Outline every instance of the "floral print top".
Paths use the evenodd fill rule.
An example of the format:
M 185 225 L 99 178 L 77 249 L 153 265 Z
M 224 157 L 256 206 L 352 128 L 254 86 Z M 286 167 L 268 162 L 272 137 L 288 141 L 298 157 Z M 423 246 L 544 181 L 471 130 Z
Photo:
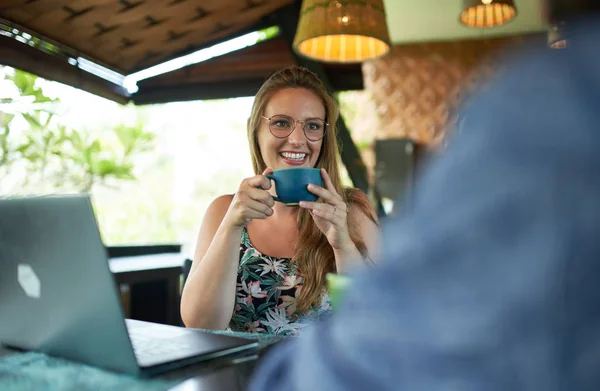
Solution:
M 276 258 L 261 253 L 251 245 L 246 228 L 242 232 L 237 280 L 236 305 L 228 328 L 233 331 L 267 333 L 286 336 L 299 334 L 309 321 L 318 318 L 331 311 L 331 300 L 325 288 L 323 292 L 320 306 L 314 306 L 305 314 L 296 313 L 296 298 L 302 288 L 303 278 L 296 270 L 296 265 L 290 266 L 291 258 Z

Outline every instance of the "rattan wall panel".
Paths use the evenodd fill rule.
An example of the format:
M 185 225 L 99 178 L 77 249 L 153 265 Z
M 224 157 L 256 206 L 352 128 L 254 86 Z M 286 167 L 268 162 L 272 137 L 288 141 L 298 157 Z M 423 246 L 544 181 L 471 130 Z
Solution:
M 363 68 L 366 88 L 371 92 L 377 108 L 380 124 L 376 132 L 376 139 L 397 138 L 409 138 L 421 143 L 430 144 L 438 142 L 455 122 L 457 109 L 466 95 L 490 79 L 501 70 L 502 56 L 507 48 L 529 41 L 529 36 L 516 38 L 438 43 L 430 43 L 394 46 L 391 54 L 381 59 L 365 64 Z

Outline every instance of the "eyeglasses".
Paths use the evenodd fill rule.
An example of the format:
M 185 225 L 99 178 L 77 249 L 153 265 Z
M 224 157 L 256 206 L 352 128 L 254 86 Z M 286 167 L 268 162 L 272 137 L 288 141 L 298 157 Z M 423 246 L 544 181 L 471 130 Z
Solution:
M 323 120 L 318 118 L 310 119 L 303 121 L 294 119 L 286 115 L 275 115 L 271 117 L 260 116 L 264 119 L 269 121 L 269 129 L 272 135 L 278 138 L 286 138 L 294 131 L 297 123 L 303 124 L 302 128 L 307 139 L 311 141 L 316 141 L 320 140 L 324 137 L 326 128 L 329 124 Z

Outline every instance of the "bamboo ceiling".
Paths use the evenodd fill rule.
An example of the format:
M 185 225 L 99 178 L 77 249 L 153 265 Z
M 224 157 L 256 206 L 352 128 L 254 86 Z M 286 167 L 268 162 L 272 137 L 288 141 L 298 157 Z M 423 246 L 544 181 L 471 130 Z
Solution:
M 292 0 L 0 0 L 0 17 L 21 27 L 65 46 L 85 57 L 125 75 L 156 64 L 227 37 L 257 24 L 265 17 L 285 5 Z

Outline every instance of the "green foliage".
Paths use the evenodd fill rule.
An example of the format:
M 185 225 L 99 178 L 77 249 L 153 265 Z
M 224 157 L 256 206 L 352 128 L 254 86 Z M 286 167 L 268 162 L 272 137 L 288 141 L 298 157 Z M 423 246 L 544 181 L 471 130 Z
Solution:
M 65 191 L 90 192 L 95 185 L 108 185 L 116 181 L 135 180 L 133 159 L 136 155 L 153 149 L 154 135 L 144 130 L 144 124 L 141 120 L 133 126 L 120 125 L 106 132 L 72 129 L 60 123 L 60 119 L 51 108 L 60 101 L 46 96 L 37 82 L 37 76 L 16 70 L 6 77 L 17 87 L 18 98 L 3 98 L 0 114 L 0 175 L 4 178 L 11 178 L 12 189 L 8 189 L 0 182 L 0 192 L 32 193 Z M 12 129 L 18 118 L 24 120 L 28 126 L 18 134 Z

